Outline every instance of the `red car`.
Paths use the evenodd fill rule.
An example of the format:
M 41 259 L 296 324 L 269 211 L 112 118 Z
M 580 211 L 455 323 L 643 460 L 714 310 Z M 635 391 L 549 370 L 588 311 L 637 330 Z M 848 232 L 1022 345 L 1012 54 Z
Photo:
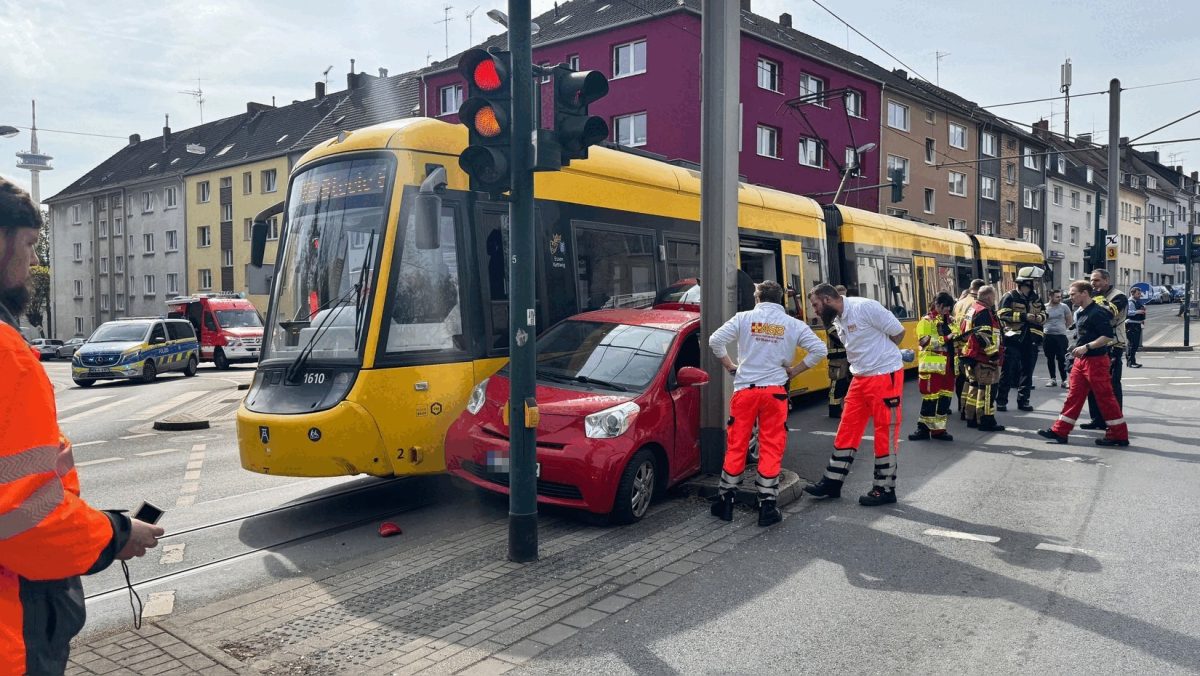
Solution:
M 538 502 L 610 514 L 615 522 L 630 523 L 644 516 L 653 498 L 699 470 L 699 389 L 709 378 L 700 366 L 699 312 L 687 310 L 641 309 L 609 309 L 578 314 L 554 326 L 537 340 L 537 399 L 540 415 L 537 436 Z M 453 474 L 488 490 L 508 493 L 508 411 L 509 384 L 506 367 L 474 388 L 465 411 L 448 430 L 445 447 L 447 468 Z

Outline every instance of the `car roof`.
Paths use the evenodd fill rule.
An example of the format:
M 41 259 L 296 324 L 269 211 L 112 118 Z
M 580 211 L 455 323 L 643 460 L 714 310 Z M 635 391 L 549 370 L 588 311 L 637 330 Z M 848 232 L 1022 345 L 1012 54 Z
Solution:
M 569 320 L 605 322 L 651 327 L 673 331 L 678 331 L 694 323 L 699 323 L 700 313 L 683 310 L 645 309 L 621 308 L 619 309 L 606 309 L 586 312 L 571 316 Z

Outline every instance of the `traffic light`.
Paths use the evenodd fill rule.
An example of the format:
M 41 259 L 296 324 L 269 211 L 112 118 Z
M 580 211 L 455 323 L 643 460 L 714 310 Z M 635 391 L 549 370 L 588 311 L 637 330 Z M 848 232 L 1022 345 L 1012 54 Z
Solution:
M 561 164 L 566 167 L 572 159 L 588 159 L 588 147 L 606 139 L 610 128 L 602 117 L 588 115 L 588 105 L 609 93 L 608 79 L 599 71 L 573 71 L 564 64 L 555 67 L 554 80 L 554 132 L 560 148 Z
M 511 61 L 509 52 L 490 52 L 480 49 L 470 49 L 459 59 L 458 71 L 468 82 L 467 98 L 459 108 L 459 120 L 469 129 L 469 145 L 459 158 L 460 167 L 470 176 L 470 190 L 500 193 L 510 191 L 511 143 Z
M 903 187 L 904 171 L 899 168 L 893 168 L 890 173 L 891 187 L 891 202 L 898 203 L 903 200 Z

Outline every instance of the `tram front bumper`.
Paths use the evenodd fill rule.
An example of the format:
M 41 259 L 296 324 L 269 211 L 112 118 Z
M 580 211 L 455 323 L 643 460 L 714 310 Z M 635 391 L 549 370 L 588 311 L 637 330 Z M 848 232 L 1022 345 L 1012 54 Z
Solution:
M 375 420 L 362 406 L 350 401 L 342 401 L 330 409 L 309 414 L 293 415 L 264 414 L 248 410 L 244 404 L 238 409 L 237 430 L 240 459 L 243 468 L 256 473 L 300 477 L 324 477 L 362 474 L 389 476 L 396 474 Z

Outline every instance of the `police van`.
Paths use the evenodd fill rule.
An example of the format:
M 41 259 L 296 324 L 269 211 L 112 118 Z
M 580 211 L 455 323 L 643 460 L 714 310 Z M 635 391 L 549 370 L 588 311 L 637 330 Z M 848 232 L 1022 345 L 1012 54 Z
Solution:
M 98 327 L 72 357 L 72 379 L 80 387 L 89 387 L 98 380 L 121 379 L 137 379 L 143 382 L 152 382 L 158 374 L 167 371 L 181 371 L 188 377 L 196 375 L 199 358 L 199 346 L 193 326 L 187 320 L 156 318 L 132 318 L 109 321 Z

